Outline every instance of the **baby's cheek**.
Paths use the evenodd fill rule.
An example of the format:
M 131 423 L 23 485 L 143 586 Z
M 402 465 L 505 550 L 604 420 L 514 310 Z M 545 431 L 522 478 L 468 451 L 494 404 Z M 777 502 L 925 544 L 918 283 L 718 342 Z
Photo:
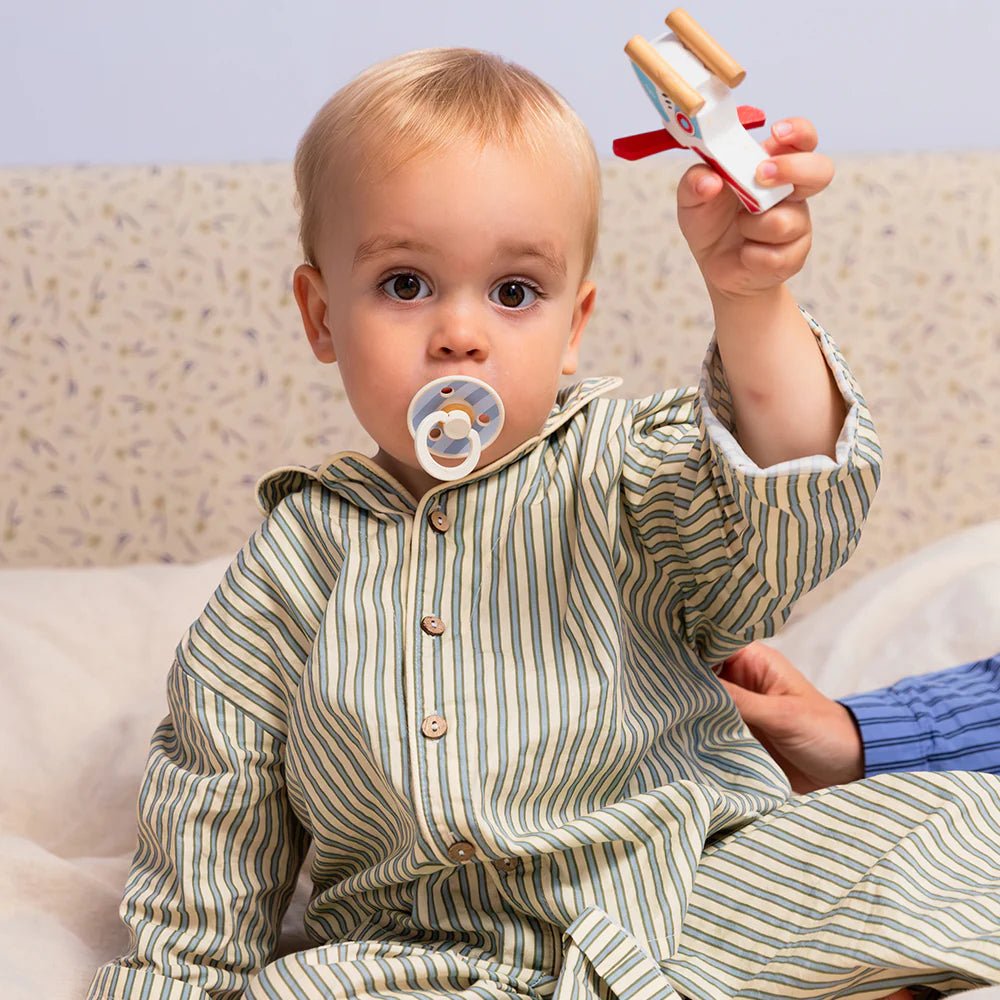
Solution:
M 501 440 L 507 443 L 506 451 L 511 450 L 540 432 L 555 402 L 555 392 L 550 395 L 546 394 L 522 397 L 508 406 L 508 414 Z

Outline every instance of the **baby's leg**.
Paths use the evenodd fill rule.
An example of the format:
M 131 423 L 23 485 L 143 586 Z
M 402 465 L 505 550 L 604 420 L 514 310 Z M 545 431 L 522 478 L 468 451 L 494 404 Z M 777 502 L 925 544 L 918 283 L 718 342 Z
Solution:
M 700 864 L 677 952 L 664 966 L 681 991 L 693 997 L 878 997 L 907 984 L 928 984 L 943 992 L 1000 982 L 1000 776 L 957 772 L 885 775 L 796 798 L 760 820 L 709 845 Z
M 491 963 L 467 959 L 456 949 L 375 941 L 351 941 L 322 946 L 288 955 L 266 966 L 251 983 L 242 1000 L 513 1000 L 540 1000 L 527 979 L 508 975 Z

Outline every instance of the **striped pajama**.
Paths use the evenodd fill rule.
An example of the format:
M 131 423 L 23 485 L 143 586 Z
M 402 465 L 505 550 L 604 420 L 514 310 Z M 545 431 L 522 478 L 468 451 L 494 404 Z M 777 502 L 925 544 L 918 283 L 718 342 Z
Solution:
M 168 682 L 169 714 L 154 734 L 139 803 L 139 842 L 121 910 L 133 937 L 128 954 L 98 970 L 89 997 L 169 1000 L 494 997 L 642 1000 L 671 997 L 879 995 L 906 981 L 949 989 L 1000 979 L 1000 778 L 983 775 L 890 775 L 792 800 L 782 774 L 747 731 L 710 665 L 781 624 L 796 597 L 841 565 L 853 549 L 877 481 L 879 450 L 868 414 L 836 347 L 817 327 L 818 338 L 850 409 L 834 460 L 818 457 L 760 470 L 738 449 L 719 355 L 711 350 L 700 388 L 633 400 L 604 398 L 619 381 L 593 378 L 562 391 L 540 435 L 468 478 L 433 490 L 418 502 L 368 458 L 345 452 L 319 468 L 280 468 L 258 484 L 265 519 L 235 558 L 207 607 L 180 642 Z M 309 846 L 314 890 L 305 926 L 318 946 L 274 959 L 278 928 Z

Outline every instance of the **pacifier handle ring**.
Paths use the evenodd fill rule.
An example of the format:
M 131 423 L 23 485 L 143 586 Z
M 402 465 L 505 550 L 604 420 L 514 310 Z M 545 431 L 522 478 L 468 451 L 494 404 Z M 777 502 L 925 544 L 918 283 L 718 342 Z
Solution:
M 480 435 L 474 428 L 470 428 L 468 439 L 470 443 L 470 453 L 460 465 L 452 467 L 442 465 L 431 455 L 427 446 L 427 438 L 430 431 L 435 424 L 446 421 L 450 415 L 441 409 L 430 414 L 421 422 L 416 431 L 414 443 L 417 456 L 422 466 L 429 474 L 445 481 L 452 481 L 462 478 L 472 472 L 481 455 L 482 447 Z

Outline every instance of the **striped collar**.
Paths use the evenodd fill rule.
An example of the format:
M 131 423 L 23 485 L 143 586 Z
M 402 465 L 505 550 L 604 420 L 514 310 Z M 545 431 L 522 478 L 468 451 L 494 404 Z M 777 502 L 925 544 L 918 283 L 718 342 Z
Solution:
M 389 513 L 414 512 L 418 505 L 405 487 L 369 457 L 354 451 L 336 453 L 324 464 L 312 467 L 293 465 L 279 467 L 262 476 L 256 487 L 258 504 L 266 514 L 285 496 L 302 488 L 309 479 L 318 482 L 362 508 Z M 585 379 L 560 389 L 555 402 L 540 431 L 516 448 L 456 483 L 445 483 L 423 495 L 420 506 L 442 490 L 469 483 L 492 474 L 511 464 L 561 427 L 592 400 L 619 387 L 623 380 L 616 376 L 603 376 Z

